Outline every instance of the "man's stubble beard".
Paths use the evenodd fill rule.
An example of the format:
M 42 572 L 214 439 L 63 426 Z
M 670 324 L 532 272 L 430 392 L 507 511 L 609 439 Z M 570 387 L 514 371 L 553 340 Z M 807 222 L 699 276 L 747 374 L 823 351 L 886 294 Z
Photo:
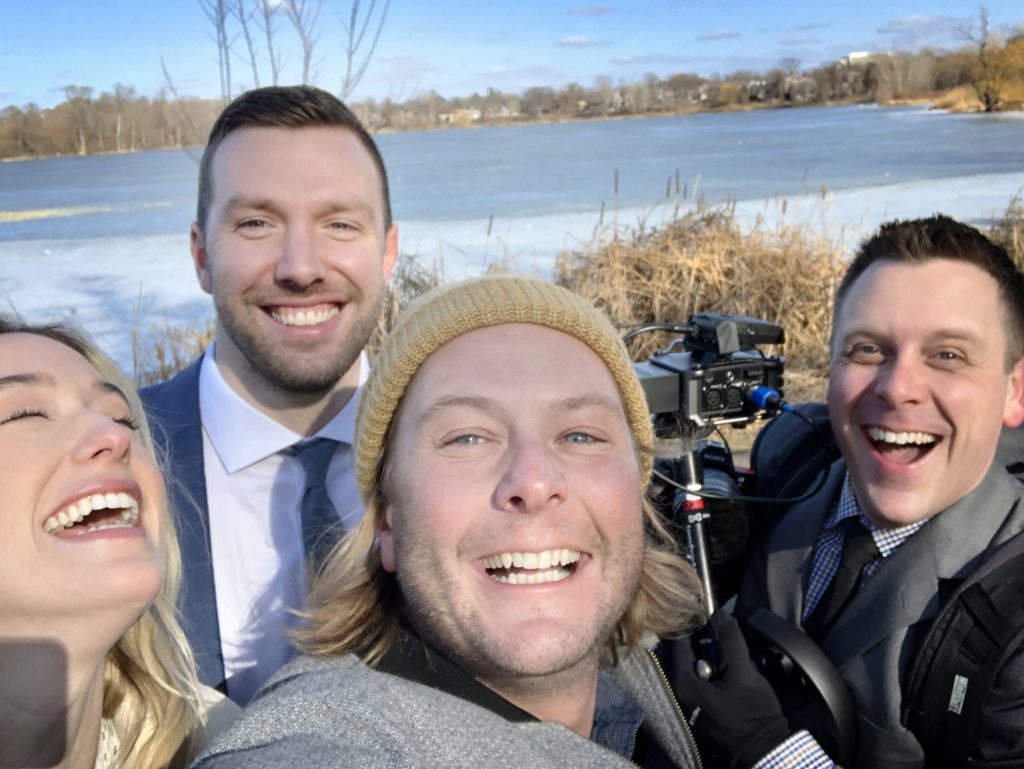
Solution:
M 597 604 L 593 621 L 580 629 L 583 634 L 573 639 L 566 639 L 542 666 L 526 662 L 521 666 L 511 661 L 500 648 L 500 640 L 489 636 L 465 601 L 441 575 L 435 579 L 424 579 L 423 575 L 432 574 L 430 555 L 410 546 L 400 537 L 398 559 L 404 566 L 396 574 L 405 616 L 430 644 L 452 659 L 471 675 L 504 696 L 544 697 L 561 694 L 596 669 L 618 625 L 639 593 L 642 576 L 641 570 L 622 578 L 623 592 L 618 601 Z M 614 568 L 629 571 L 629 560 L 615 562 Z M 645 543 L 640 539 L 639 557 L 643 558 Z M 488 644 L 498 641 L 497 647 Z
M 356 362 L 377 327 L 384 303 L 384 290 L 380 286 L 376 296 L 367 305 L 365 296 L 352 297 L 342 312 L 353 304 L 353 299 L 357 300 L 362 310 L 353 318 L 351 327 L 335 349 L 318 349 L 306 351 L 285 350 L 283 354 L 267 339 L 254 332 L 252 326 L 244 322 L 243 314 L 235 312 L 231 305 L 214 291 L 214 302 L 219 324 L 243 357 L 250 376 L 262 381 L 272 389 L 285 394 L 302 395 L 321 395 L 329 392 Z M 263 312 L 257 306 L 255 312 Z

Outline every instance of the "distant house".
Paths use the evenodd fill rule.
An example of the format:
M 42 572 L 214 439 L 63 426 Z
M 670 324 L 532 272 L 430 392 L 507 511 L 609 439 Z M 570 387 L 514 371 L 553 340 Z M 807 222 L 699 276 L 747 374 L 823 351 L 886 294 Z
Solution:
M 887 58 L 892 56 L 891 52 L 884 52 L 854 51 L 838 59 L 838 63 L 843 66 L 849 66 L 861 64 L 866 64 L 873 60 L 883 58 Z

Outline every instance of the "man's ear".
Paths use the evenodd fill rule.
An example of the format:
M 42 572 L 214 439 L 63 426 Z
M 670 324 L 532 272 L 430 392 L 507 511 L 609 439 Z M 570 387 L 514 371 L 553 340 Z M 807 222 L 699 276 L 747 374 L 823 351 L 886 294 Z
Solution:
M 190 248 L 198 281 L 204 292 L 212 295 L 212 278 L 209 263 L 209 256 L 206 248 L 204 235 L 197 221 L 193 221 L 190 230 Z
M 1005 402 L 1003 424 L 1007 427 L 1016 428 L 1024 422 L 1024 358 L 1020 358 L 1011 370 L 1008 382 L 1006 404 Z
M 392 224 L 386 234 L 385 249 L 383 259 L 383 275 L 385 285 L 389 282 L 395 266 L 397 262 L 398 252 L 398 229 L 396 224 Z
M 392 521 L 392 505 L 386 504 L 384 515 L 381 521 L 378 533 L 381 563 L 384 570 L 391 573 L 396 572 L 396 563 L 394 545 L 394 533 Z

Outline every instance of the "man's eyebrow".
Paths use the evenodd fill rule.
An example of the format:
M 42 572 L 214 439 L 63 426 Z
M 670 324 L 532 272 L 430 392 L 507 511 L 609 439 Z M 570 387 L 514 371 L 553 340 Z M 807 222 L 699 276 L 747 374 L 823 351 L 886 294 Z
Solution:
M 53 375 L 36 372 L 26 372 L 0 377 L 0 389 L 4 389 L 17 386 L 36 385 L 42 384 L 48 386 L 55 386 L 58 384 L 57 379 Z
M 257 197 L 240 193 L 237 193 L 228 198 L 223 207 L 223 211 L 227 212 L 243 208 L 262 210 L 272 210 L 276 207 L 273 201 L 264 197 Z
M 973 342 L 983 338 L 983 334 L 980 330 L 967 327 L 947 327 L 933 330 L 927 333 L 925 338 L 931 341 L 955 340 Z M 843 341 L 859 336 L 885 340 L 889 339 L 891 334 L 875 327 L 861 326 L 849 326 L 839 339 Z
M 367 199 L 360 195 L 354 195 L 345 199 L 327 200 L 316 205 L 316 216 L 322 216 L 344 212 L 373 212 L 373 207 Z M 254 196 L 241 193 L 237 193 L 228 198 L 223 207 L 223 212 L 229 212 L 245 209 L 276 212 L 280 206 L 271 198 Z
M 442 398 L 434 402 L 419 416 L 418 423 L 423 424 L 442 412 L 457 409 L 469 409 L 481 411 L 489 411 L 497 408 L 497 403 L 493 399 L 481 396 L 464 396 L 454 395 Z
M 597 408 L 617 414 L 624 414 L 624 409 L 620 401 L 609 397 L 603 394 L 594 392 L 572 397 L 562 399 L 559 403 L 562 408 L 568 411 L 576 411 L 588 408 Z
M 493 411 L 499 409 L 500 405 L 493 399 L 482 396 L 449 396 L 440 399 L 431 404 L 420 416 L 419 420 L 422 424 L 441 412 L 456 409 L 470 409 L 480 411 Z M 620 401 L 599 393 L 595 392 L 560 399 L 555 402 L 558 409 L 570 412 L 578 411 L 590 408 L 597 408 L 616 415 L 625 413 Z

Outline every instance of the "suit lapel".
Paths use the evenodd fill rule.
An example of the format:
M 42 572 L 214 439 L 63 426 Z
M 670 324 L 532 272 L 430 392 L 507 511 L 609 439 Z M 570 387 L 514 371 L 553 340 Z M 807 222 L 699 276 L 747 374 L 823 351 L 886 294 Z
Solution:
M 993 541 L 1017 495 L 1009 478 L 1001 467 L 993 467 L 974 491 L 962 500 L 933 517 L 921 530 L 910 537 L 891 557 L 887 558 L 838 619 L 823 643 L 824 650 L 839 668 L 885 638 L 904 632 L 911 624 L 932 619 L 940 609 L 939 580 L 961 580 L 967 576 Z
M 772 611 L 799 626 L 802 615 L 805 588 L 814 546 L 823 523 L 830 511 L 830 504 L 822 504 L 823 499 L 830 501 L 838 498 L 846 470 L 845 464 L 840 461 L 833 463 L 822 490 L 812 498 L 796 506 L 780 522 L 772 533 L 767 566 L 767 579 L 769 604 Z M 799 575 L 799 589 L 794 589 L 794 574 Z
M 209 535 L 209 517 L 205 479 L 202 430 L 199 408 L 199 374 L 202 356 L 170 380 L 142 391 L 148 415 L 154 423 L 154 437 L 165 454 L 169 500 L 175 518 L 183 564 L 183 586 L 179 601 L 183 627 L 193 650 L 202 683 L 223 690 L 225 683 Z

